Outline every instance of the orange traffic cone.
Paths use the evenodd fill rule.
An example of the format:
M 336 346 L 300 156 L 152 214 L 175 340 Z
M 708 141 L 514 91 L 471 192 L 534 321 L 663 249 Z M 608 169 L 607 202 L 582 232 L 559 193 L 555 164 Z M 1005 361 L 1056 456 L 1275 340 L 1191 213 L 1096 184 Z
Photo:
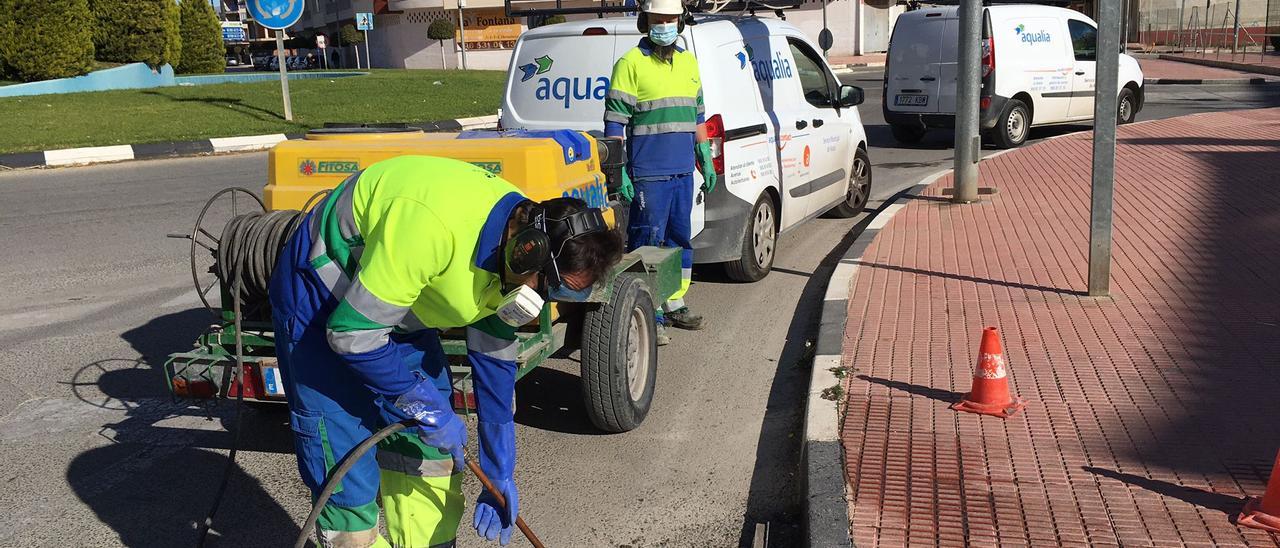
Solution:
M 955 410 L 997 416 L 1004 418 L 1010 417 L 1025 406 L 1024 400 L 1010 395 L 1007 376 L 1007 368 L 999 339 L 998 329 L 994 327 L 986 327 L 983 331 L 979 352 L 979 356 L 974 373 L 971 391 L 960 401 L 950 407 Z
M 1239 525 L 1275 532 L 1280 532 L 1280 453 L 1278 453 L 1275 463 L 1271 472 L 1267 488 L 1262 498 L 1254 497 L 1249 498 L 1237 519 Z

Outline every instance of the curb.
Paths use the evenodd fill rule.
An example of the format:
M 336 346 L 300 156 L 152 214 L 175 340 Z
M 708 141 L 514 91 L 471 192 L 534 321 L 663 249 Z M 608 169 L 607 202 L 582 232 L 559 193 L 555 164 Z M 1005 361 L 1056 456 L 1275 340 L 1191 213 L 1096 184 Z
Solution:
M 846 251 L 834 269 L 826 289 L 806 404 L 804 458 L 806 473 L 806 517 L 807 545 L 815 547 L 852 547 L 842 444 L 839 431 L 841 421 L 836 403 L 823 398 L 823 392 L 831 387 L 840 385 L 841 381 L 832 370 L 841 367 L 844 332 L 848 318 L 848 300 L 859 260 L 878 234 L 905 205 L 898 202 L 905 197 L 919 193 L 953 170 L 946 168 L 928 176 L 885 201 L 863 230 Z
M 90 165 L 100 163 L 193 156 L 266 150 L 283 141 L 303 138 L 305 134 L 268 134 L 264 135 L 213 138 L 191 141 L 75 148 L 7 154 L 0 154 L 0 168 L 14 169 Z M 497 123 L 498 116 L 492 115 L 457 119 L 407 124 L 429 133 L 452 132 L 490 127 Z
M 1280 79 L 1271 79 L 1259 77 L 1253 78 L 1206 79 L 1159 78 L 1148 78 L 1144 79 L 1144 85 L 1226 85 L 1237 84 L 1260 85 L 1280 82 Z
M 1195 64 L 1219 68 L 1223 68 L 1267 75 L 1280 76 L 1280 66 L 1255 65 L 1246 63 L 1241 63 L 1211 59 L 1204 59 L 1173 54 L 1160 54 L 1159 59 Z
M 858 69 L 863 68 L 879 68 L 885 66 L 885 62 L 867 62 L 865 63 L 857 63 L 838 65 L 831 65 L 831 69 L 833 73 L 838 74 L 854 72 Z

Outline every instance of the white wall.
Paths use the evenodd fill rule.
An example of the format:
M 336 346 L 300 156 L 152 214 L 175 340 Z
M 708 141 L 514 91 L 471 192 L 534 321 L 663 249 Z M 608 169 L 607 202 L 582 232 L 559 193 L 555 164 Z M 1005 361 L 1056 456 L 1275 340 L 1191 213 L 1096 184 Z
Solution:
M 374 66 L 381 68 L 442 68 L 439 43 L 426 37 L 427 28 L 432 20 L 446 16 L 456 23 L 457 17 L 456 11 L 430 10 L 409 10 L 401 14 L 379 15 L 375 29 L 370 36 Z M 856 9 L 861 0 L 831 0 L 827 7 L 827 26 L 833 34 L 833 45 L 827 54 L 832 57 L 854 55 L 875 51 L 860 48 Z M 822 5 L 820 0 L 808 0 L 801 8 L 786 10 L 786 20 L 798 27 L 816 43 L 823 24 Z M 480 50 L 467 52 L 467 64 L 469 69 L 507 70 L 509 63 L 511 50 Z M 460 57 L 454 40 L 445 40 L 444 44 L 446 56 L 444 68 L 456 68 L 460 66 Z M 896 6 L 888 10 L 890 26 L 903 9 Z M 568 17 L 572 19 L 595 18 L 594 14 Z M 760 11 L 756 14 L 763 17 L 775 17 L 770 13 Z

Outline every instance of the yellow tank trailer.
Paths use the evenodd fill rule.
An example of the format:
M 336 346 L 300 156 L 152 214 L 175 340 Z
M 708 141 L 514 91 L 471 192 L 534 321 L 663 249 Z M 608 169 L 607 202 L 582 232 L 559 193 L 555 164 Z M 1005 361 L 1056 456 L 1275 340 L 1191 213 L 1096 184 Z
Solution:
M 311 131 L 304 139 L 279 143 L 270 151 L 267 180 L 261 202 L 246 189 L 228 189 L 215 194 L 201 212 L 190 234 L 192 274 L 200 297 L 220 321 L 197 340 L 195 350 L 171 355 L 164 370 L 174 395 L 194 399 L 242 398 L 254 402 L 286 402 L 276 363 L 266 287 L 276 250 L 301 219 L 299 213 L 317 194 L 333 188 L 351 174 L 381 160 L 402 155 L 440 156 L 471 162 L 512 182 L 534 201 L 572 195 L 606 211 L 606 220 L 616 225 L 612 206 L 623 154 L 619 142 L 572 131 L 518 132 L 483 131 L 433 135 L 405 128 L 329 128 Z M 553 315 L 553 302 L 545 307 L 537 324 L 520 331 L 519 373 L 521 377 L 558 352 L 581 348 L 582 395 L 590 420 L 604 431 L 621 432 L 636 428 L 646 416 L 653 397 L 657 366 L 654 309 L 680 286 L 679 250 L 644 247 L 626 254 L 610 276 L 597 282 L 589 302 L 561 305 L 564 315 Z M 474 409 L 464 338 L 453 332 L 441 335 L 452 364 L 456 406 L 461 413 Z M 234 200 L 237 193 L 261 209 L 231 218 L 224 227 L 208 226 L 206 215 L 221 198 Z M 200 281 L 213 273 L 220 298 L 213 301 L 209 284 Z

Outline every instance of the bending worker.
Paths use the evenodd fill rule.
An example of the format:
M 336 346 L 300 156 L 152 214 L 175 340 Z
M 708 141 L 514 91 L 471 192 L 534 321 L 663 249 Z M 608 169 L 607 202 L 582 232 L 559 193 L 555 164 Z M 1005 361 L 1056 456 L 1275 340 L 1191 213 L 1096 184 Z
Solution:
M 682 286 L 663 306 L 660 325 L 668 323 L 679 329 L 702 329 L 702 318 L 689 310 L 683 298 L 690 285 L 693 260 L 690 217 L 693 203 L 695 155 L 702 172 L 702 191 L 710 193 L 716 185 L 716 176 L 705 128 L 703 99 L 696 57 L 674 44 L 684 25 L 682 0 L 647 0 L 642 2 L 637 25 L 644 38 L 615 63 L 604 112 L 606 137 L 625 137 L 628 161 L 623 170 L 621 194 L 631 202 L 627 231 L 628 250 L 647 245 L 682 248 Z
M 413 418 L 420 426 L 390 436 L 357 462 L 319 515 L 318 526 L 321 546 L 352 547 L 388 546 L 378 531 L 379 491 L 392 546 L 401 547 L 452 546 L 462 515 L 462 456 L 468 430 L 451 406 L 450 373 L 437 331 L 464 326 L 478 409 L 479 463 L 510 506 L 504 510 L 486 490 L 477 501 L 472 524 L 479 535 L 507 545 L 518 510 L 518 494 L 513 477 L 515 454 L 513 403 L 517 350 L 515 326 L 533 319 L 541 308 L 543 295 L 560 300 L 584 300 L 594 282 L 621 258 L 621 236 L 606 227 L 601 212 L 572 197 L 532 203 L 516 187 L 480 168 L 461 161 L 425 156 L 402 156 L 376 163 L 342 183 L 311 212 L 281 252 L 269 289 L 279 359 L 290 406 L 299 468 L 304 482 L 317 497 L 330 470 L 357 445 L 387 423 Z

